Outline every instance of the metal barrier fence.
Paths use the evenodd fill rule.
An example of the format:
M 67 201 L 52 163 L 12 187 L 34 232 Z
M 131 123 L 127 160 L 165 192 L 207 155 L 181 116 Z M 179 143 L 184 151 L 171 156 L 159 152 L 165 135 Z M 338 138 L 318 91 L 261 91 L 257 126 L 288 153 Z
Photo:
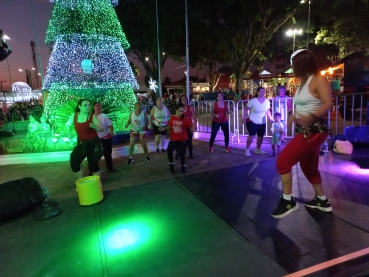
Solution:
M 333 103 L 331 111 L 329 111 L 326 117 L 332 135 L 342 134 L 347 126 L 361 126 L 369 123 L 369 116 L 368 112 L 369 108 L 369 93 L 356 93 L 354 94 L 341 94 L 332 96 Z M 228 117 L 230 138 L 232 142 L 235 140 L 239 142 L 241 136 L 247 136 L 248 134 L 244 121 L 245 115 L 245 110 L 248 100 L 240 100 L 236 102 L 232 100 L 225 100 L 230 111 Z M 212 116 L 211 113 L 215 100 L 211 101 L 191 101 L 190 104 L 196 112 L 198 120 L 197 133 L 211 133 Z M 290 97 L 284 98 L 266 98 L 270 103 L 272 117 L 278 108 L 281 112 L 283 121 L 288 122 L 288 117 L 294 113 L 294 98 Z M 286 138 L 291 138 L 294 136 L 295 126 L 294 121 L 290 124 L 287 124 Z M 266 119 L 266 133 L 265 137 L 272 137 L 271 128 L 271 124 Z M 150 112 L 150 106 L 144 107 L 148 115 Z
M 246 127 L 244 123 L 245 115 L 245 108 L 247 104 L 248 100 L 242 100 L 235 102 L 231 100 L 225 100 L 231 113 L 228 116 L 230 136 L 232 141 L 236 138 L 238 143 L 240 139 L 240 136 L 244 136 L 248 135 Z M 191 102 L 191 106 L 195 109 L 198 119 L 198 126 L 197 131 L 200 133 L 211 133 L 211 124 L 213 116 L 211 115 L 211 111 L 215 102 L 216 101 L 200 101 L 198 102 Z M 271 102 L 271 112 L 273 116 L 276 103 L 284 112 L 281 119 L 287 120 L 288 116 L 288 112 L 287 103 L 284 99 L 280 100 L 275 100 L 275 98 L 271 98 L 266 100 Z M 286 138 L 294 136 L 294 130 L 293 126 L 287 128 Z M 271 126 L 267 120 L 267 128 L 266 137 L 271 137 L 272 135 L 270 130 Z M 285 98 L 286 100 L 291 101 L 291 108 L 293 113 L 293 98 Z

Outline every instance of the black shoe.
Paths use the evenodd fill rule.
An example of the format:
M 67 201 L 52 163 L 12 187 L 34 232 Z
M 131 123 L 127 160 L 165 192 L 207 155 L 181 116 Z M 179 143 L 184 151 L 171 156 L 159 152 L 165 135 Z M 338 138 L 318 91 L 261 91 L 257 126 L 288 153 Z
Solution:
M 113 168 L 112 169 L 108 169 L 108 172 L 117 172 L 117 170 Z
M 306 207 L 318 209 L 325 212 L 331 212 L 332 210 L 332 208 L 330 204 L 330 199 L 322 200 L 315 196 L 311 201 L 305 202 L 305 205 Z
M 149 156 L 145 156 L 145 160 L 149 162 L 150 161 L 151 161 L 150 157 Z
M 294 211 L 298 208 L 298 203 L 297 205 L 296 201 L 292 195 L 292 197 L 290 201 L 287 200 L 282 197 L 284 196 L 281 196 L 280 199 L 278 206 L 275 210 L 271 215 L 275 218 L 282 218 Z
M 177 152 L 175 156 L 176 160 L 179 160 L 180 156 L 181 155 Z
M 186 166 L 185 165 L 181 165 L 180 167 L 181 169 L 181 173 L 186 173 Z
M 160 152 L 165 153 L 167 151 L 165 149 L 161 149 Z
M 156 151 L 157 154 L 161 153 L 160 152 L 159 148 L 157 148 Z
M 175 169 L 174 171 L 174 164 L 169 164 L 169 168 L 171 173 L 174 173 Z
M 134 163 L 134 159 L 130 158 L 129 157 L 128 164 L 128 165 L 132 165 Z

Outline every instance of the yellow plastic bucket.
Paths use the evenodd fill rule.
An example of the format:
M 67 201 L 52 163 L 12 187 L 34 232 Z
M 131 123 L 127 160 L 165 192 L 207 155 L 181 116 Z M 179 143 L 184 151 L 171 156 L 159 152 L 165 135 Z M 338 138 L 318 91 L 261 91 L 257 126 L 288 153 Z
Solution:
M 102 187 L 99 176 L 89 176 L 77 180 L 76 182 L 77 192 L 79 200 L 80 205 L 84 206 L 87 205 L 91 205 L 95 204 L 99 202 L 104 198 L 103 194 Z

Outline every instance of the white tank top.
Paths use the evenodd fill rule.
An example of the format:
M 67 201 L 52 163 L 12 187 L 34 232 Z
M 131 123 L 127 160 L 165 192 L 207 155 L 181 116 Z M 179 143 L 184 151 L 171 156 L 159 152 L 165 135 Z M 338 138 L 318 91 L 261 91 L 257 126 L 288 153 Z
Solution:
M 308 115 L 316 110 L 321 106 L 322 102 L 319 98 L 314 97 L 310 92 L 308 88 L 309 85 L 313 76 L 313 75 L 309 77 L 307 81 L 301 89 L 297 92 L 296 93 L 294 97 L 294 101 L 296 106 L 296 116 L 299 117 L 298 114 L 304 115 Z
M 131 114 L 131 126 L 133 131 L 138 132 L 143 131 L 143 127 L 145 126 L 145 122 L 144 111 L 141 111 L 140 115 L 138 116 L 135 115 L 135 111 L 134 110 Z
M 166 126 L 168 123 L 168 117 L 167 110 L 163 105 L 163 109 L 161 110 L 160 110 L 156 107 L 154 107 L 155 111 L 154 112 L 153 124 L 159 127 L 162 126 Z

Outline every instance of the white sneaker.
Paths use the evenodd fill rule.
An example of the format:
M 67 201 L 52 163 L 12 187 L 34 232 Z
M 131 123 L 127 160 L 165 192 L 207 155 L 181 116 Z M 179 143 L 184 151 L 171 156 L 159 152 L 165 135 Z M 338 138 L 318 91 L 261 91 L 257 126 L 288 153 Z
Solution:
M 259 149 L 255 149 L 254 153 L 259 154 L 265 154 L 265 152 Z
M 249 149 L 245 149 L 245 156 L 248 156 L 246 157 L 251 156 L 250 151 Z

